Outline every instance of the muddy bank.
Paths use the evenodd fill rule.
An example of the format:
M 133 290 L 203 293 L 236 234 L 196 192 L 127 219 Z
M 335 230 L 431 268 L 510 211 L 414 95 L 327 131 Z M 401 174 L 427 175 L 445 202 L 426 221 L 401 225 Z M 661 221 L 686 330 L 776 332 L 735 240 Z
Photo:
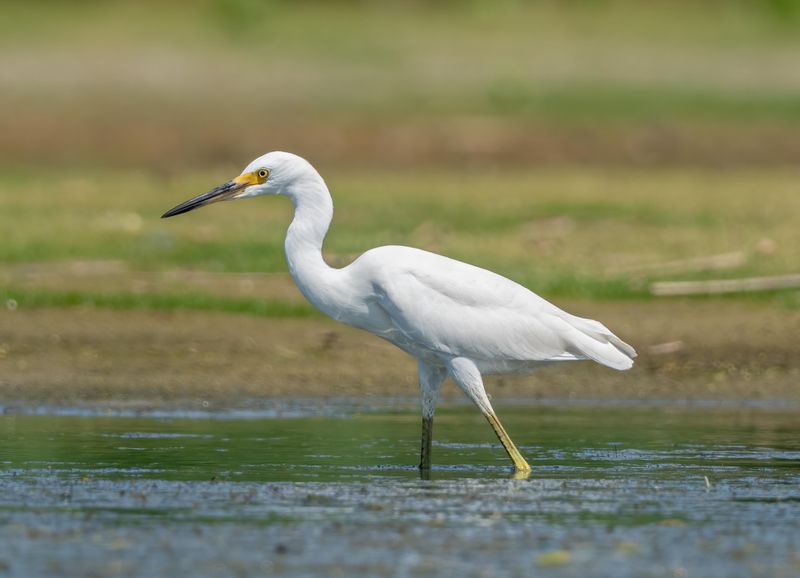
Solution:
M 368 334 L 324 319 L 266 319 L 216 313 L 114 311 L 91 308 L 4 311 L 0 312 L 0 400 L 7 402 L 68 404 L 99 403 L 114 406 L 139 405 L 209 404 L 229 407 L 245 405 L 251 397 L 274 396 L 416 396 L 415 361 L 389 344 Z M 528 376 L 488 378 L 487 388 L 494 398 L 527 397 L 671 399 L 800 399 L 800 358 L 796 337 L 800 332 L 800 312 L 743 302 L 666 301 L 629 303 L 559 302 L 573 313 L 599 318 L 638 349 L 640 356 L 634 369 L 623 374 L 587 362 L 553 366 Z M 447 383 L 443 394 L 460 398 L 454 385 Z

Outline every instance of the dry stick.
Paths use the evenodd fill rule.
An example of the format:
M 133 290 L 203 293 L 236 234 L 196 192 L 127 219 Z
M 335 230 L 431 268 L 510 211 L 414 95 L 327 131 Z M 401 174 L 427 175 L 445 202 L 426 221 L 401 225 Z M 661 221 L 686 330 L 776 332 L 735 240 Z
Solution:
M 697 295 L 710 295 L 743 292 L 752 292 L 785 289 L 800 288 L 800 274 L 792 274 L 778 276 L 758 277 L 724 280 L 694 281 L 662 282 L 653 283 L 650 288 L 651 294 L 658 296 Z

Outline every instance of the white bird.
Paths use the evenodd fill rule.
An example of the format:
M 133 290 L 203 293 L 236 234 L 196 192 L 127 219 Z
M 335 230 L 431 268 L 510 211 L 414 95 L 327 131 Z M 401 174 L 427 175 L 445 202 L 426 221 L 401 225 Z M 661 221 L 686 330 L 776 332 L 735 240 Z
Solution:
M 322 246 L 333 216 L 333 201 L 323 178 L 304 158 L 285 152 L 271 152 L 252 161 L 239 176 L 213 190 L 182 203 L 163 215 L 167 218 L 218 201 L 269 195 L 289 196 L 296 210 L 286 235 L 285 250 L 290 274 L 305 297 L 317 308 L 334 319 L 372 333 L 396 345 L 417 359 L 422 406 L 421 471 L 430 469 L 433 416 L 442 382 L 450 376 L 487 418 L 518 472 L 530 472 L 529 466 L 501 424 L 485 392 L 482 375 L 526 371 L 554 362 L 590 359 L 619 371 L 631 368 L 636 352 L 598 321 L 572 316 L 519 284 L 490 271 L 423 250 L 401 246 L 384 246 L 369 250 L 341 270 L 329 266 L 322 256 Z

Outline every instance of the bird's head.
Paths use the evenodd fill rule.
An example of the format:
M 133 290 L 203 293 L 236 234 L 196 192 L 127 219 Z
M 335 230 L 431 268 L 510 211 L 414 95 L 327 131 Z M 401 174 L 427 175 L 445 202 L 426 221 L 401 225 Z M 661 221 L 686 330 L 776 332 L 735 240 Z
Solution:
M 293 186 L 307 179 L 322 179 L 316 171 L 305 159 L 290 153 L 275 151 L 261 156 L 252 161 L 239 176 L 203 194 L 197 196 L 177 206 L 163 214 L 162 218 L 175 216 L 215 202 L 246 198 L 263 195 L 286 194 Z

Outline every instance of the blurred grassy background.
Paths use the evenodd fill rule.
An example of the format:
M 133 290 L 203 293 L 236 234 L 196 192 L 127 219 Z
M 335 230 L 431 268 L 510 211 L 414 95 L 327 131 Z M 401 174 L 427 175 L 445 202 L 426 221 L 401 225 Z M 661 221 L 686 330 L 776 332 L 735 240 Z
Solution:
M 92 302 L 121 307 L 196 307 L 281 315 L 310 315 L 286 279 L 281 240 L 290 215 L 288 203 L 259 201 L 217 207 L 164 223 L 157 218 L 165 209 L 237 173 L 251 158 L 272 149 L 290 150 L 311 159 L 333 190 L 338 213 L 326 249 L 332 262 L 342 264 L 372 245 L 412 244 L 497 270 L 551 297 L 641 298 L 654 279 L 697 279 L 799 272 L 800 146 L 800 3 L 784 0 L 522 2 L 509 0 L 456 2 L 211 0 L 204 2 L 5 1 L 0 26 L 0 274 L 5 300 L 33 306 Z M 738 264 L 721 271 L 662 268 L 658 264 L 731 252 L 739 254 Z M 767 300 L 797 308 L 797 291 L 768 296 Z
M 0 29 L 0 105 L 2 124 L 0 151 L 3 162 L 129 166 L 180 174 L 190 167 L 243 163 L 260 152 L 276 148 L 296 150 L 324 165 L 494 165 L 574 162 L 701 165 L 790 164 L 800 160 L 800 145 L 794 135 L 800 118 L 800 15 L 793 0 L 662 1 L 650 2 L 589 0 L 560 2 L 484 1 L 448 2 L 361 1 L 299 2 L 228 0 L 189 2 L 6 1 Z

